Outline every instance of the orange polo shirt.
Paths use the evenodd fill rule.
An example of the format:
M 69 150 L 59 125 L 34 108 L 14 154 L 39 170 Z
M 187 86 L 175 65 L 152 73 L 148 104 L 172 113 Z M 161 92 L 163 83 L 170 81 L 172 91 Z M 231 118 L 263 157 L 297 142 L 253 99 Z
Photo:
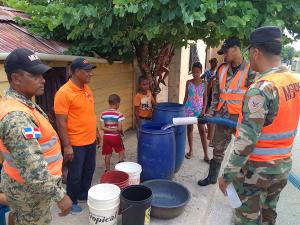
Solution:
M 67 115 L 67 125 L 68 135 L 72 146 L 79 146 L 91 144 L 95 141 L 96 137 L 96 116 L 94 108 L 94 100 L 92 91 L 88 85 L 84 85 L 84 88 L 82 89 L 78 87 L 70 80 L 60 88 L 57 92 L 55 96 L 54 103 L 54 108 L 55 114 Z

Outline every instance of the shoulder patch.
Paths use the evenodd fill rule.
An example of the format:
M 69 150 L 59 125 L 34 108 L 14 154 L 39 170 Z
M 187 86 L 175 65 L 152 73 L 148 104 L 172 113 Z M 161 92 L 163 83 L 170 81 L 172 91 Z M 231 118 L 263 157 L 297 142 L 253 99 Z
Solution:
M 41 133 L 39 128 L 27 127 L 25 128 L 23 128 L 22 131 L 23 134 L 26 139 L 37 139 L 41 138 Z
M 265 99 L 263 96 L 259 95 L 255 95 L 250 97 L 248 102 L 248 106 L 250 113 L 255 113 L 261 110 L 263 107 Z

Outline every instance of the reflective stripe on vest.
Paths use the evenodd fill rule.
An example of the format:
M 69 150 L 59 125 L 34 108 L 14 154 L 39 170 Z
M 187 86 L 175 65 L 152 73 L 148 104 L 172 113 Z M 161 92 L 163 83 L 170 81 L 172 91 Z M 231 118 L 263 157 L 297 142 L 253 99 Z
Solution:
M 38 139 L 36 139 L 40 146 L 41 152 L 42 153 L 41 158 L 43 160 L 48 164 L 47 166 L 48 170 L 51 175 L 61 176 L 62 163 L 63 159 L 61 152 L 61 148 L 57 134 L 48 120 L 35 108 L 31 108 L 15 99 L 9 99 L 0 101 L 0 121 L 8 113 L 14 111 L 20 111 L 25 113 L 31 116 L 35 123 L 39 128 L 42 136 Z M 21 176 L 19 171 L 16 166 L 12 158 L 10 153 L 7 149 L 2 140 L 0 138 L 0 149 L 5 159 L 3 164 L 3 168 L 5 172 L 10 178 L 15 180 L 19 183 L 23 184 L 25 181 Z
M 282 159 L 289 158 L 292 154 L 291 150 L 292 150 L 293 143 L 297 133 L 297 129 L 300 113 L 300 91 L 292 88 L 296 84 L 300 86 L 300 78 L 296 75 L 286 72 L 280 73 L 274 73 L 266 76 L 255 82 L 267 81 L 271 82 L 275 85 L 278 91 L 279 96 L 279 103 L 277 115 L 274 117 L 273 121 L 270 125 L 263 127 L 257 143 L 252 153 L 250 154 L 249 159 L 251 161 L 267 162 Z M 286 92 L 291 93 L 291 95 L 287 97 Z M 243 120 L 240 116 L 239 121 Z
M 237 90 L 227 89 L 225 92 L 223 89 L 219 91 L 221 92 L 219 93 L 231 93 L 236 94 L 234 93 L 241 94 L 245 94 L 246 92 L 246 90 Z
M 251 153 L 254 155 L 270 155 L 268 156 L 273 155 L 284 155 L 290 153 L 292 149 L 292 147 L 287 147 L 289 148 L 254 148 L 253 152 Z
M 297 129 L 294 129 L 296 130 L 284 132 L 271 134 L 264 133 L 260 135 L 259 140 L 276 140 L 285 139 L 289 138 L 296 137 L 297 133 Z
M 62 159 L 62 154 L 60 153 L 56 153 L 58 154 L 48 157 L 43 157 L 45 156 L 41 157 L 49 164 Z M 10 154 L 6 153 L 3 153 L 3 156 L 8 164 L 10 166 L 14 168 L 16 168 L 16 167 Z
M 220 99 L 221 102 L 226 102 L 232 104 L 240 104 L 243 102 L 239 100 L 228 100 Z
M 50 148 L 51 148 L 58 142 L 58 138 L 55 134 L 49 141 L 45 142 L 42 144 L 40 144 L 40 145 L 42 152 L 44 152 Z
M 227 65 L 222 68 L 221 74 L 219 80 L 219 82 L 223 81 L 223 79 L 226 73 L 227 73 L 230 66 L 228 63 Z
M 226 83 L 229 66 L 231 65 L 227 64 L 220 68 L 219 85 L 220 92 L 219 101 L 217 108 L 217 111 L 220 111 L 224 104 L 226 103 L 226 105 L 230 114 L 240 114 L 243 97 L 247 90 L 245 86 L 245 82 L 250 68 L 250 64 L 246 63 L 243 70 L 239 70 L 234 76 L 227 88 L 226 87 Z

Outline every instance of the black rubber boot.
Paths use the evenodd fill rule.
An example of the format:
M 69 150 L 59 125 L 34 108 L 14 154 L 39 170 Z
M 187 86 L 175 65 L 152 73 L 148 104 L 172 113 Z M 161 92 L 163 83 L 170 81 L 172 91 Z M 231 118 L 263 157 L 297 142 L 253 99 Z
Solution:
M 206 186 L 210 184 L 216 184 L 220 169 L 221 165 L 221 163 L 217 162 L 212 159 L 210 162 L 209 172 L 207 177 L 203 180 L 199 180 L 198 183 L 198 185 L 202 186 Z

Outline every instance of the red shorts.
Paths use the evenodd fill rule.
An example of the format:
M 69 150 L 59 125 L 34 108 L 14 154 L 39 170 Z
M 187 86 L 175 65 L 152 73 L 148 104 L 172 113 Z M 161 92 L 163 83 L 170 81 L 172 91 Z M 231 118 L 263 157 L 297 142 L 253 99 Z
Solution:
M 102 155 L 107 155 L 112 153 L 114 148 L 116 153 L 118 153 L 124 150 L 125 150 L 124 147 L 123 142 L 120 136 L 118 135 L 119 136 L 104 135 L 103 142 L 102 151 Z

